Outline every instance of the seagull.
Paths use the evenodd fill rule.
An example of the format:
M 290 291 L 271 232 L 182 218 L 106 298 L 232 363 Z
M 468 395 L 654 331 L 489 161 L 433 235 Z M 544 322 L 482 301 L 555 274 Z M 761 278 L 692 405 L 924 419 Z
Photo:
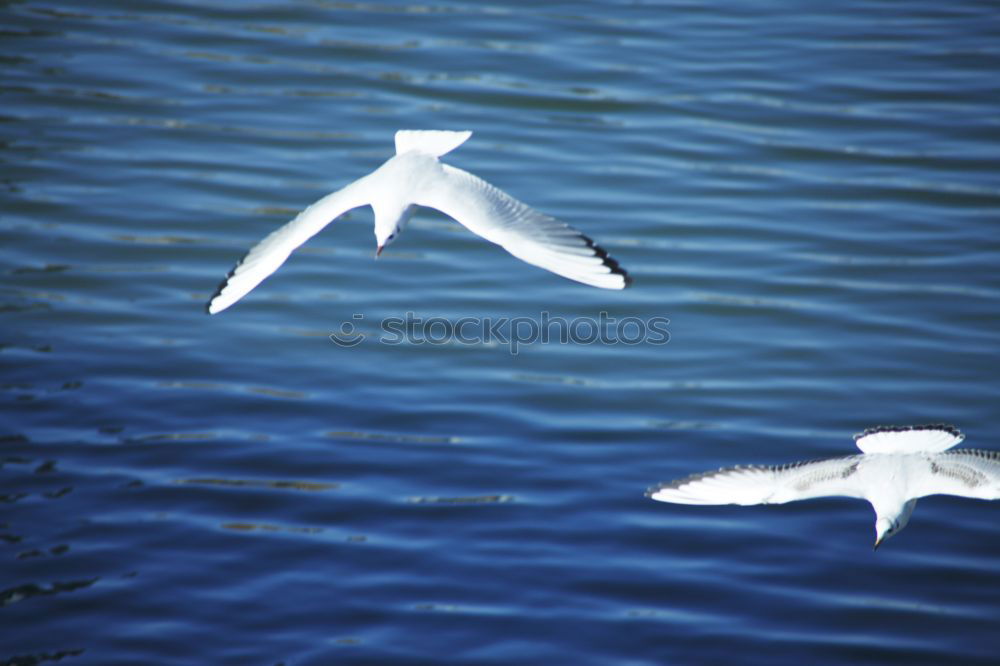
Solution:
M 502 247 L 519 259 L 575 281 L 604 289 L 624 289 L 630 282 L 629 276 L 608 253 L 579 231 L 526 205 L 472 174 L 440 162 L 438 158 L 457 148 L 471 136 L 472 131 L 400 130 L 395 135 L 396 154 L 371 173 L 322 198 L 255 245 L 231 271 L 207 304 L 208 314 L 218 313 L 234 304 L 280 267 L 293 251 L 337 218 L 353 208 L 369 205 L 374 210 L 374 230 L 377 242 L 376 257 L 398 236 L 419 205 L 434 208 L 453 218 L 476 234 Z
M 872 504 L 876 515 L 874 548 L 905 528 L 919 497 L 941 494 L 991 500 L 1000 498 L 1000 451 L 969 449 L 949 450 L 964 440 L 964 435 L 955 427 L 943 424 L 912 426 L 878 426 L 855 435 L 855 442 L 863 454 L 776 466 L 737 466 L 696 475 L 650 488 L 646 495 L 655 500 L 683 504 L 712 505 L 734 504 L 738 505 L 777 504 L 818 497 L 841 496 L 863 499 Z

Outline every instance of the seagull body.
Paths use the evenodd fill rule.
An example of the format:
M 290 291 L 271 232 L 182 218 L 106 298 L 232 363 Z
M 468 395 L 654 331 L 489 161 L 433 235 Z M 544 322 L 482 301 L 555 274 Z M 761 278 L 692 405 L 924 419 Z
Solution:
M 869 429 L 854 437 L 863 454 L 838 458 L 776 466 L 741 466 L 695 475 L 651 488 L 646 495 L 656 500 L 671 503 L 712 505 L 733 504 L 742 505 L 775 504 L 826 496 L 844 496 L 868 500 L 876 514 L 876 548 L 887 538 L 901 531 L 908 522 L 918 498 L 938 493 L 981 499 L 1000 499 L 1000 452 L 971 449 L 951 450 L 965 438 L 955 427 L 944 425 L 884 426 Z
M 474 233 L 503 247 L 515 257 L 570 279 L 600 288 L 621 289 L 629 284 L 628 274 L 589 238 L 558 220 L 538 212 L 470 173 L 440 162 L 438 158 L 459 146 L 472 135 L 469 131 L 400 130 L 395 136 L 396 154 L 373 172 L 322 198 L 254 246 L 228 275 L 207 305 L 209 314 L 218 313 L 235 303 L 281 266 L 292 252 L 338 217 L 352 209 L 368 205 L 373 208 L 377 246 L 376 256 L 398 236 L 419 205 L 434 208 L 455 219 Z

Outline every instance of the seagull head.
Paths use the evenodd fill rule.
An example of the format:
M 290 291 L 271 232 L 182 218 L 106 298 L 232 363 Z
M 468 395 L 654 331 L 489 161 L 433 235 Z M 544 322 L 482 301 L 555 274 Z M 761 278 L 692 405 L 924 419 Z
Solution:
M 877 550 L 878 548 L 884 540 L 899 531 L 899 529 L 894 521 L 888 518 L 880 517 L 876 520 L 875 528 L 876 534 L 876 539 L 872 550 Z
M 375 221 L 374 232 L 377 244 L 376 257 L 399 236 L 409 220 L 417 209 L 417 205 L 394 200 L 390 196 L 389 200 L 383 200 L 373 203 Z
M 891 516 L 878 511 L 875 527 L 876 533 L 876 538 L 873 549 L 877 550 L 883 541 L 901 531 L 907 524 L 913 512 L 916 503 L 916 499 L 909 499 L 904 503 L 893 511 Z
M 375 257 L 379 257 L 385 247 L 393 242 L 397 236 L 399 232 L 398 228 L 383 238 L 380 238 L 376 233 L 377 247 Z

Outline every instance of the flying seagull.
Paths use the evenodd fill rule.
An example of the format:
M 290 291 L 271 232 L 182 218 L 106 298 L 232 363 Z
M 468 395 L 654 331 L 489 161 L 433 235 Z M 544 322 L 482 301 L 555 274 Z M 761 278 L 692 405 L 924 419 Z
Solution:
M 368 205 L 374 209 L 374 230 L 377 242 L 376 256 L 398 236 L 419 205 L 434 208 L 453 218 L 476 234 L 502 247 L 519 259 L 575 281 L 605 289 L 623 289 L 631 282 L 626 271 L 592 240 L 573 228 L 533 209 L 472 174 L 439 161 L 439 157 L 455 149 L 472 135 L 470 131 L 399 130 L 395 135 L 396 154 L 374 171 L 316 202 L 254 246 L 233 269 L 207 304 L 208 314 L 215 314 L 231 306 L 279 268 L 292 252 L 338 217 L 352 209 Z
M 683 504 L 714 505 L 733 504 L 742 505 L 775 504 L 826 496 L 843 496 L 863 499 L 871 503 L 876 513 L 876 549 L 886 539 L 902 530 L 908 522 L 918 498 L 930 495 L 943 494 L 982 499 L 1000 499 L 1000 452 L 974 449 L 949 450 L 964 440 L 964 435 L 952 425 L 936 424 L 916 426 L 879 426 L 855 435 L 856 444 L 863 453 L 845 457 L 775 466 L 738 466 L 691 476 L 651 488 L 646 494 L 654 500 Z

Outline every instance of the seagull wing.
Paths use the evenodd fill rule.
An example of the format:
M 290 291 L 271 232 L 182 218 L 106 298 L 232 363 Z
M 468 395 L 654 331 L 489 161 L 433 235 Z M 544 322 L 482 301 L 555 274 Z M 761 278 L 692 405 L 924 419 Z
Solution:
M 710 505 L 736 504 L 740 505 L 775 504 L 826 496 L 864 497 L 863 489 L 857 479 L 857 468 L 863 456 L 850 456 L 840 458 L 798 463 L 780 466 L 738 466 L 695 475 L 651 488 L 646 495 L 655 500 L 672 503 Z
M 915 479 L 911 488 L 911 493 L 915 498 L 936 494 L 946 494 L 979 499 L 1000 499 L 1000 451 L 969 449 L 958 449 L 927 457 L 926 471 Z
M 500 245 L 517 258 L 567 278 L 592 286 L 610 289 L 624 289 L 630 281 L 626 271 L 600 247 L 589 238 L 570 226 L 535 210 L 474 175 L 442 163 L 442 174 L 420 192 L 416 202 L 443 212 L 483 238 Z
M 260 241 L 240 260 L 223 281 L 207 305 L 208 314 L 215 314 L 229 307 L 239 300 L 280 267 L 293 251 L 345 212 L 371 202 L 370 189 L 366 176 L 319 200 L 304 210 L 296 217 Z

